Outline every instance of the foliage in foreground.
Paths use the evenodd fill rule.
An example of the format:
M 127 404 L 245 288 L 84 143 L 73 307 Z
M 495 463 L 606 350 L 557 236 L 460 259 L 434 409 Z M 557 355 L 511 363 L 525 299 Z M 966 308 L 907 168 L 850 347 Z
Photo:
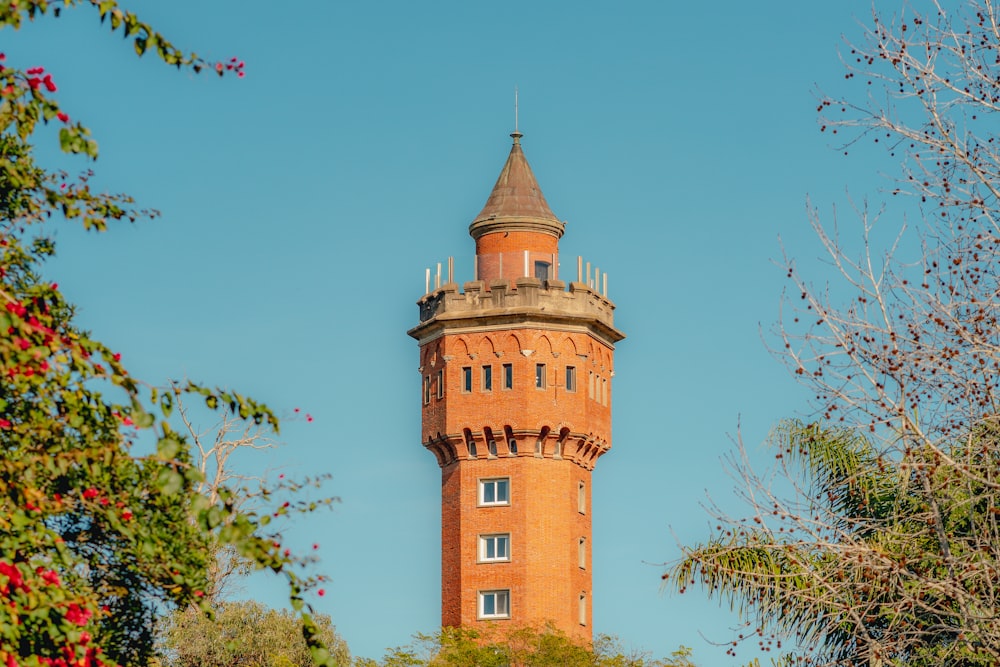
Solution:
M 278 424 L 268 408 L 233 392 L 186 383 L 158 390 L 132 377 L 118 354 L 75 324 L 74 311 L 57 286 L 40 279 L 40 264 L 54 252 L 50 226 L 68 220 L 102 231 L 110 222 L 144 217 L 127 196 L 93 193 L 86 179 L 46 171 L 35 163 L 29 142 L 39 123 L 59 123 L 63 150 L 96 158 L 97 146 L 82 123 L 73 122 L 54 97 L 57 82 L 40 66 L 21 68 L 9 62 L 0 54 L 0 332 L 0 484 L 0 662 L 8 667 L 44 665 L 56 667 L 145 664 L 152 651 L 154 619 L 162 610 L 195 605 L 210 613 L 206 594 L 211 554 L 224 544 L 258 568 L 267 568 L 287 579 L 292 607 L 301 612 L 302 631 L 315 662 L 333 664 L 333 658 L 323 646 L 302 595 L 314 582 L 292 568 L 298 561 L 262 528 L 270 517 L 239 511 L 230 492 L 223 491 L 214 504 L 196 492 L 201 476 L 191 462 L 189 445 L 169 422 L 177 395 L 190 394 L 251 421 Z M 17 0 L 0 6 L 0 29 L 16 29 L 23 23 L 77 4 L 92 7 L 114 32 L 124 33 L 140 56 L 147 51 L 176 67 L 241 72 L 241 62 L 211 64 L 179 50 L 112 0 L 50 3 L 43 0 Z M 140 437 L 156 446 L 137 454 L 133 445 Z
M 695 667 L 689 659 L 690 649 L 681 646 L 669 659 L 653 659 L 647 652 L 627 651 L 615 637 L 601 634 L 592 645 L 581 645 L 554 627 L 509 626 L 505 624 L 496 624 L 482 630 L 463 628 L 444 628 L 431 635 L 417 634 L 411 644 L 389 650 L 382 660 L 357 659 L 355 667 L 506 667 L 513 664 L 528 667 Z
M 913 203 L 921 213 L 916 244 L 906 236 L 884 254 L 872 244 L 874 217 L 860 210 L 863 249 L 856 256 L 812 213 L 814 227 L 851 299 L 837 304 L 826 287 L 812 285 L 789 260 L 790 311 L 779 325 L 780 353 L 815 398 L 817 424 L 786 423 L 775 435 L 776 478 L 756 474 L 743 454 L 733 461 L 748 512 L 743 518 L 716 513 L 718 531 L 709 541 L 689 547 L 669 575 L 678 590 L 698 583 L 732 603 L 749 625 L 739 637 L 781 651 L 788 664 L 975 667 L 1000 664 L 1000 439 L 1000 138 L 996 133 L 1000 94 L 1000 9 L 990 0 L 961 3 L 912 3 L 891 16 L 875 12 L 862 42 L 849 48 L 847 83 L 864 86 L 859 95 L 821 100 L 823 131 L 847 133 L 845 150 L 862 139 L 876 142 L 902 163 L 893 195 Z
M 302 621 L 298 616 L 285 610 L 268 609 L 256 602 L 226 602 L 215 608 L 215 620 L 207 618 L 198 608 L 179 610 L 164 620 L 160 633 L 160 663 L 166 667 L 200 667 L 204 665 L 239 665 L 243 667 L 310 667 L 313 663 L 312 654 L 302 634 Z M 352 663 L 347 643 L 336 633 L 329 616 L 318 614 L 313 617 L 318 637 L 329 650 L 336 664 L 346 667 Z

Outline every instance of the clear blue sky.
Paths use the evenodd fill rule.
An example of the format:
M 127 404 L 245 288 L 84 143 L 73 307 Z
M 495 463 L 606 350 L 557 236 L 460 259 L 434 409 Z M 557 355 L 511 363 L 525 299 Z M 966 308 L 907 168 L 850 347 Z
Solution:
M 162 219 L 91 236 L 60 226 L 60 256 L 49 273 L 80 306 L 81 323 L 121 352 L 135 374 L 152 381 L 185 376 L 246 391 L 285 413 L 299 406 L 316 418 L 284 430 L 285 447 L 269 462 L 292 474 L 333 473 L 327 489 L 343 499 L 334 512 L 311 515 L 295 532 L 301 545 L 318 541 L 331 584 L 317 606 L 332 617 L 355 654 L 373 656 L 439 624 L 439 472 L 433 456 L 420 446 L 418 348 L 404 333 L 416 323 L 425 267 L 455 256 L 459 281 L 471 279 L 473 245 L 466 228 L 483 204 L 509 151 L 514 86 L 519 86 L 523 147 L 552 209 L 570 224 L 561 243 L 564 273 L 580 254 L 607 272 L 618 325 L 628 336 L 617 350 L 613 449 L 597 466 L 594 481 L 594 628 L 662 655 L 685 643 L 701 665 L 732 664 L 709 640 L 725 641 L 735 617 L 696 591 L 679 597 L 660 592 L 661 563 L 677 558 L 677 542 L 707 537 L 706 492 L 728 504 L 733 483 L 720 464 L 740 423 L 753 457 L 768 460 L 758 445 L 776 420 L 807 411 L 809 395 L 766 350 L 784 282 L 779 241 L 807 267 L 820 254 L 805 217 L 807 195 L 825 212 L 851 194 L 877 196 L 882 182 L 870 160 L 840 155 L 817 128 L 815 88 L 842 85 L 842 34 L 857 35 L 870 2 L 733 2 L 484 2 L 177 0 L 128 3 L 175 41 L 212 59 L 245 59 L 244 80 L 175 72 L 105 33 L 93 11 L 83 8 L 2 37 L 10 64 L 43 65 L 53 74 L 66 110 L 91 127 L 102 148 L 95 182 L 162 211 Z M 47 161 L 76 171 L 87 165 L 58 156 L 51 127 L 36 138 Z M 279 603 L 278 588 L 254 579 L 245 594 Z

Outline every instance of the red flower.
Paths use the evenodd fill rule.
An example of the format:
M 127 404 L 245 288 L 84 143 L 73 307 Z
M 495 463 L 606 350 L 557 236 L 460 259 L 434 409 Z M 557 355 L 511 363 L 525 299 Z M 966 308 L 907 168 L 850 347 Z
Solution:
M 127 521 L 131 520 L 133 517 L 133 513 L 127 510 L 121 513 L 123 514 L 121 515 L 123 520 Z
M 47 571 L 43 571 L 41 575 L 42 579 L 48 584 L 58 587 L 60 586 L 60 581 L 57 573 L 53 570 L 49 570 Z M 43 570 L 40 567 L 39 570 Z
M 65 615 L 66 620 L 76 625 L 83 626 L 88 623 L 92 613 L 89 609 L 82 608 L 75 603 L 71 603 Z
M 319 589 L 317 592 L 317 594 L 321 597 L 325 595 L 325 589 Z
M 60 121 L 64 123 L 68 123 L 70 119 L 70 117 L 65 113 L 61 111 L 57 113 L 57 117 Z
M 306 416 L 306 420 L 307 422 L 311 422 L 313 421 L 313 417 L 311 415 L 307 414 Z
M 12 426 L 12 422 L 6 419 L 0 419 L 0 429 L 10 429 Z
M 99 493 L 96 488 L 91 487 L 84 491 L 83 496 L 86 499 L 91 499 L 97 497 Z

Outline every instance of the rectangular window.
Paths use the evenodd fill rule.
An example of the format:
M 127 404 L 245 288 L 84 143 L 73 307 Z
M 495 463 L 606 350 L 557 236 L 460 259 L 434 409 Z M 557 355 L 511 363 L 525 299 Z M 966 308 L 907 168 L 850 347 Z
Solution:
M 513 388 L 513 369 L 512 364 L 503 364 L 503 389 L 508 390 Z
M 566 369 L 565 383 L 565 387 L 566 391 L 571 392 L 576 392 L 576 368 L 572 366 L 567 366 Z
M 437 373 L 437 398 L 439 399 L 443 398 L 444 394 L 444 381 L 443 370 L 439 370 Z
M 423 388 L 423 403 L 426 405 L 430 403 L 431 395 L 431 376 L 429 375 L 424 377 Z
M 482 367 L 482 389 L 485 391 L 492 391 L 492 365 L 487 365 Z
M 578 564 L 581 569 L 586 569 L 586 537 L 580 537 L 578 543 Z
M 510 594 L 509 590 L 494 590 L 492 591 L 479 591 L 479 605 L 478 614 L 480 619 L 497 618 L 510 618 Z
M 586 488 L 585 483 L 579 481 L 578 486 L 578 512 L 581 514 L 585 514 L 587 505 Z
M 509 505 L 510 501 L 509 488 L 509 478 L 494 478 L 492 479 L 481 479 L 479 482 L 479 505 Z
M 535 383 L 535 387 L 538 389 L 546 389 L 546 364 L 536 364 Z
M 509 534 L 497 534 L 495 535 L 481 535 L 479 538 L 479 560 L 483 562 L 501 562 L 510 560 L 510 538 Z
M 550 271 L 551 265 L 549 262 L 539 261 L 534 261 L 534 278 L 545 281 L 550 279 Z
M 463 367 L 462 370 L 463 377 L 462 392 L 468 393 L 472 391 L 472 367 Z
M 581 593 L 579 597 L 579 625 L 587 625 L 587 602 L 585 593 Z
M 588 388 L 588 397 L 593 400 L 595 396 L 595 379 L 594 374 L 591 370 L 589 373 Z
M 603 405 L 607 406 L 609 401 L 608 382 L 606 378 L 602 378 L 602 401 Z

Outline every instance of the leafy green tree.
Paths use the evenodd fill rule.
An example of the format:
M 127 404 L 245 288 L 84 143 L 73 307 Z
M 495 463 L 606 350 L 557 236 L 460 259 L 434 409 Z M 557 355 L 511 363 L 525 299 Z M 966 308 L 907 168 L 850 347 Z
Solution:
M 166 667 L 310 667 L 313 663 L 311 652 L 302 635 L 302 621 L 298 616 L 287 611 L 268 609 L 258 602 L 224 602 L 216 609 L 214 619 L 207 618 L 199 609 L 191 608 L 178 612 L 165 619 L 161 632 L 160 661 Z M 330 652 L 337 665 L 351 665 L 351 656 L 346 643 L 336 632 L 328 615 L 317 615 L 313 617 L 318 635 Z
M 667 575 L 679 591 L 697 583 L 731 603 L 749 623 L 730 650 L 743 638 L 783 653 L 786 664 L 979 666 L 1000 664 L 1000 559 L 998 445 L 1000 402 L 1000 145 L 995 122 L 1000 106 L 1000 9 L 990 0 L 974 0 L 955 8 L 945 3 L 907 4 L 892 15 L 875 10 L 862 40 L 848 47 L 846 86 L 859 85 L 863 90 L 821 100 L 822 130 L 844 138 L 844 151 L 870 139 L 902 163 L 892 194 L 913 203 L 921 213 L 916 239 L 898 238 L 885 254 L 877 249 L 872 230 L 877 217 L 860 210 L 862 247 L 856 254 L 811 211 L 813 225 L 848 293 L 846 304 L 836 299 L 843 292 L 812 284 L 789 259 L 792 300 L 778 329 L 779 353 L 815 398 L 817 424 L 785 423 L 773 436 L 777 479 L 753 470 L 741 447 L 733 462 L 748 512 L 743 517 L 716 512 L 717 533 L 707 541 L 690 547 Z
M 380 662 L 368 659 L 357 659 L 355 667 L 506 667 L 514 664 L 523 667 L 695 667 L 689 660 L 690 649 L 682 647 L 668 659 L 652 659 L 648 653 L 625 650 L 617 638 L 602 634 L 593 644 L 582 645 L 552 626 L 543 627 L 494 625 L 482 630 L 463 628 L 444 628 L 431 635 L 418 634 L 410 645 L 391 649 Z
M 723 517 L 717 536 L 702 544 L 686 548 L 684 557 L 666 576 L 680 592 L 696 582 L 723 598 L 749 620 L 750 635 L 779 651 L 783 642 L 801 645 L 786 656 L 819 664 L 856 665 L 954 665 L 971 667 L 996 664 L 1000 643 L 1000 602 L 996 587 L 997 563 L 1000 466 L 1000 424 L 994 423 L 947 451 L 952 461 L 975 472 L 975 478 L 958 474 L 932 450 L 911 450 L 890 466 L 869 439 L 846 430 L 787 421 L 770 438 L 780 462 L 779 472 L 801 492 L 791 501 L 761 491 L 767 486 L 747 468 L 741 469 L 754 498 L 750 520 Z
M 269 408 L 232 391 L 185 383 L 159 390 L 132 377 L 117 353 L 74 323 L 74 311 L 57 286 L 41 279 L 40 264 L 55 252 L 50 229 L 61 221 L 75 221 L 92 230 L 105 230 L 111 222 L 151 215 L 135 208 L 129 196 L 93 193 L 87 179 L 45 170 L 34 161 L 30 140 L 39 123 L 59 123 L 62 149 L 96 159 L 97 148 L 85 126 L 73 120 L 56 99 L 57 83 L 40 65 L 23 69 L 9 64 L 0 54 L 0 331 L 0 492 L 0 662 L 7 666 L 145 664 L 152 650 L 154 617 L 163 610 L 195 604 L 210 614 L 206 596 L 210 556 L 219 545 L 227 545 L 257 568 L 267 568 L 286 577 L 292 607 L 300 613 L 303 635 L 315 662 L 333 664 L 303 596 L 317 582 L 296 567 L 304 562 L 285 550 L 269 524 L 273 517 L 239 510 L 231 492 L 222 489 L 215 503 L 196 492 L 202 477 L 192 462 L 189 443 L 170 423 L 176 396 L 184 393 L 203 399 L 209 408 L 225 408 L 244 419 L 279 426 Z M 149 52 L 173 66 L 243 74 L 240 62 L 209 63 L 176 47 L 113 0 L 73 1 L 13 0 L 0 6 L 0 29 L 17 29 L 22 23 L 78 5 L 94 9 L 113 31 L 127 36 L 139 55 Z M 141 435 L 157 444 L 151 453 L 135 454 L 133 444 Z M 296 485 L 282 483 L 263 492 L 265 497 Z M 278 517 L 303 508 L 300 504 L 279 507 Z

